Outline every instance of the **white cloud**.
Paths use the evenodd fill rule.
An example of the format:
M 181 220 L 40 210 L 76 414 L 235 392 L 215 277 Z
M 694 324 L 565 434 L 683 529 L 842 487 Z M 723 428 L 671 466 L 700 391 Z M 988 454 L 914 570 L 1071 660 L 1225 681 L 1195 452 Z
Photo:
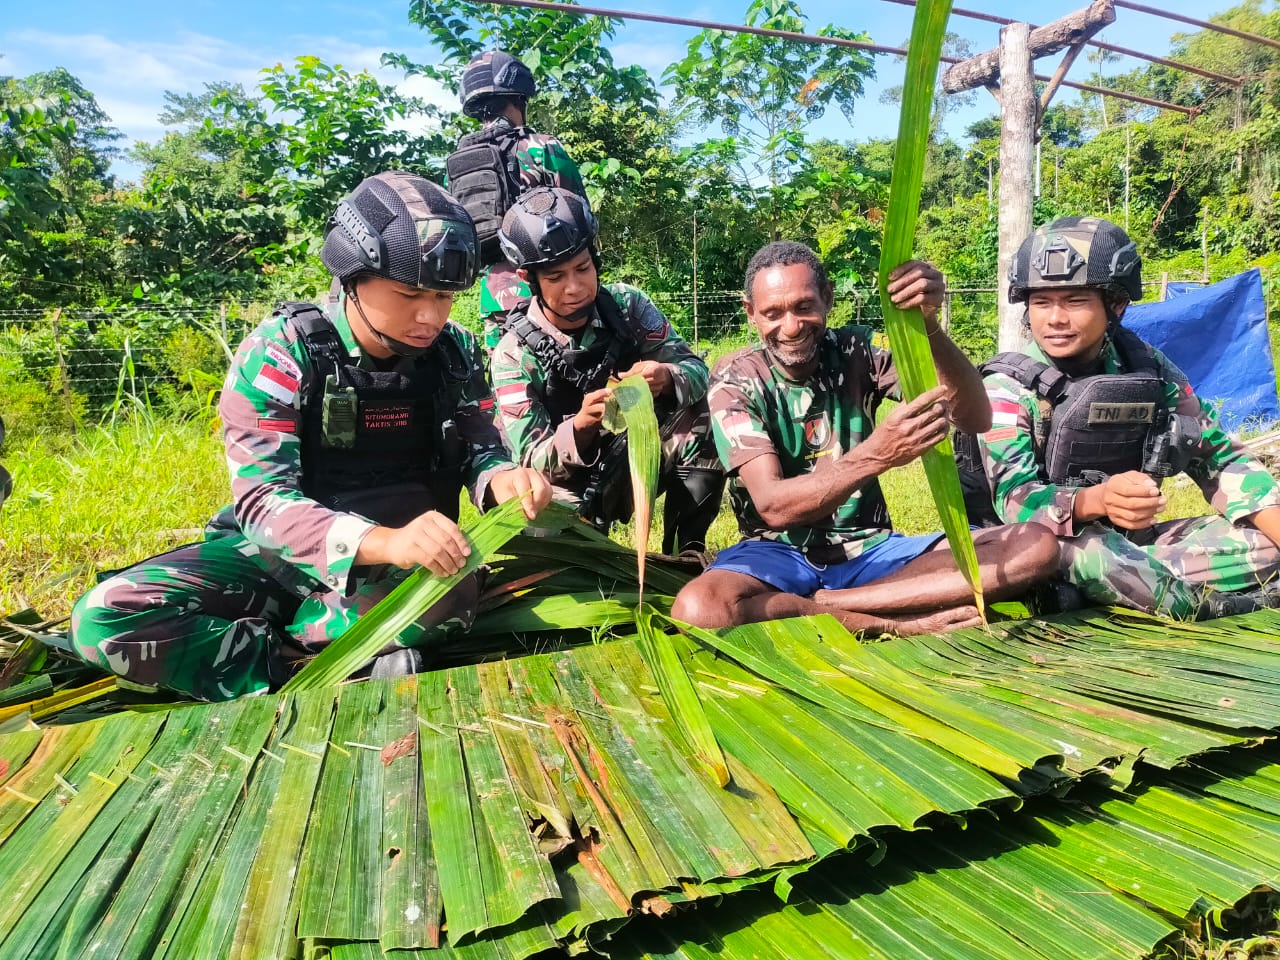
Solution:
M 23 29 L 0 32 L 3 72 L 19 76 L 62 66 L 78 77 L 125 136 L 125 144 L 156 140 L 165 132 L 157 117 L 164 107 L 164 91 L 184 93 L 201 91 L 205 83 L 219 81 L 239 83 L 251 91 L 259 82 L 262 70 L 278 63 L 291 64 L 298 55 L 309 54 L 352 71 L 369 70 L 383 82 L 395 85 L 401 92 L 452 109 L 457 99 L 437 82 L 424 77 L 403 78 L 400 70 L 381 67 L 380 57 L 391 45 L 378 45 L 375 37 L 366 35 L 370 42 L 356 43 L 328 36 L 281 36 L 279 45 L 269 50 L 194 32 L 184 32 L 165 40 L 123 39 L 96 33 L 59 33 L 46 30 Z M 115 163 L 115 172 L 125 178 L 135 178 L 139 169 L 127 160 Z M 410 51 L 410 56 L 430 56 L 425 44 L 420 51 Z M 403 126 L 419 130 L 425 125 L 419 120 Z

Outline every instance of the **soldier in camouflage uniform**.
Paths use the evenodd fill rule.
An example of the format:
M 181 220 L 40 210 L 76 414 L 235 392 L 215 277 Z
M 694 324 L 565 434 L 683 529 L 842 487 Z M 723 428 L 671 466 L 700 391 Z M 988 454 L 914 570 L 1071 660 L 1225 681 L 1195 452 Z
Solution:
M 909 463 L 945 437 L 951 421 L 963 428 L 985 427 L 991 417 L 978 373 L 935 322 L 945 285 L 935 268 L 914 260 L 892 272 L 888 289 L 899 308 L 921 307 L 941 385 L 894 410 L 876 427 L 876 411 L 883 398 L 898 396 L 898 376 L 889 353 L 872 345 L 869 328 L 854 326 L 830 331 L 825 322 L 832 305 L 832 289 L 818 256 L 801 243 L 775 242 L 756 252 L 745 273 L 744 307 L 762 342 L 722 358 L 711 377 L 710 406 L 717 449 L 730 478 L 731 499 L 744 540 L 718 554 L 709 568 L 678 594 L 672 613 L 681 620 L 712 628 L 793 616 L 832 613 L 851 629 L 880 634 L 937 632 L 979 622 L 971 592 L 940 533 L 909 538 L 893 532 L 877 477 L 886 470 Z M 985 531 L 975 538 L 985 597 L 992 601 L 1017 594 L 1052 573 L 1057 557 L 1055 538 L 1045 529 L 1030 524 Z
M 485 234 L 485 212 L 493 215 L 494 242 L 483 246 L 482 255 L 490 264 L 481 276 L 480 315 L 484 325 L 486 354 L 491 354 L 501 335 L 507 314 L 530 298 L 529 288 L 498 250 L 495 231 L 509 203 L 526 190 L 541 186 L 559 187 L 586 198 L 580 171 L 557 138 L 526 127 L 528 99 L 538 92 L 532 72 L 518 59 L 502 51 L 488 51 L 473 58 L 463 72 L 460 94 L 464 114 L 482 121 L 482 129 L 463 137 L 449 163 L 449 187 L 473 213 L 483 238 Z M 506 197 L 506 206 L 488 194 L 488 170 L 495 155 L 506 172 L 511 195 Z
M 1127 606 L 1176 618 L 1249 609 L 1263 599 L 1258 588 L 1280 570 L 1280 490 L 1267 470 L 1224 433 L 1213 406 L 1196 395 L 1184 374 L 1162 354 L 1120 325 L 1127 303 L 1141 298 L 1141 262 L 1134 245 L 1120 227 L 1096 218 L 1062 218 L 1036 230 L 1023 242 L 1010 267 L 1009 301 L 1026 303 L 1024 325 L 1034 339 L 1021 355 L 1003 355 L 984 365 L 986 389 L 993 409 L 993 428 L 977 437 L 978 458 L 961 457 L 971 520 L 978 522 L 1038 522 L 1060 538 L 1062 574 L 1092 602 Z M 1158 481 L 1182 470 L 1194 480 L 1219 516 L 1156 522 L 1166 503 Z M 1249 597 L 1224 596 L 1215 591 L 1253 591 Z
M 661 487 L 667 492 L 664 513 L 664 552 L 704 550 L 707 530 L 719 509 L 724 479 L 711 442 L 706 398 L 707 368 L 643 292 L 624 284 L 601 285 L 595 244 L 597 223 L 583 199 L 559 188 L 539 188 L 523 195 L 507 213 L 500 236 L 507 257 L 533 290 L 533 301 L 509 317 L 507 330 L 492 355 L 491 373 L 499 410 L 515 455 L 524 464 L 547 474 L 556 489 L 556 498 L 571 503 L 602 530 L 631 515 L 631 498 L 625 441 L 603 431 L 602 422 L 610 378 L 642 375 L 653 393 L 662 439 Z
M 212 701 L 265 691 L 285 678 L 294 663 L 340 635 L 419 564 L 442 577 L 460 571 L 470 548 L 455 523 L 464 486 L 479 508 L 523 496 L 530 518 L 551 499 L 546 479 L 512 463 L 501 436 L 476 344 L 469 333 L 447 321 L 454 292 L 475 282 L 476 242 L 471 219 L 448 194 L 420 177 L 395 171 L 366 179 L 338 208 L 327 228 L 322 258 L 343 291 L 327 314 L 311 304 L 285 304 L 241 342 L 219 401 L 235 504 L 213 520 L 205 540 L 148 560 L 103 581 L 75 604 L 70 639 L 81 657 L 120 676 Z M 414 648 L 451 621 L 469 624 L 479 588 L 470 576 L 373 662 L 374 676 L 419 670 L 423 660 Z

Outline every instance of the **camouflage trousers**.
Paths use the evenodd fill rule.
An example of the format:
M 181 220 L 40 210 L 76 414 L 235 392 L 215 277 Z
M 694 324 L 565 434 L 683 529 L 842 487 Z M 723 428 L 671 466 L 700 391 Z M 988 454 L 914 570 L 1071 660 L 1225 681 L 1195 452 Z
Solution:
M 180 547 L 110 576 L 76 601 L 71 618 L 71 641 L 79 657 L 116 675 L 138 683 L 167 688 L 203 700 L 225 700 L 247 694 L 264 693 L 283 682 L 307 658 L 341 634 L 400 583 L 410 573 L 396 568 L 373 568 L 346 594 L 321 588 L 302 596 L 273 577 L 257 548 L 237 532 Z M 419 620 L 402 631 L 393 646 L 419 646 L 459 626 L 466 629 L 474 618 L 479 585 L 474 575 L 467 578 Z
M 1075 538 L 1060 538 L 1061 573 L 1094 603 L 1127 606 L 1176 619 L 1192 619 L 1209 591 L 1230 592 L 1255 588 L 1280 573 L 1280 550 L 1265 536 L 1251 526 L 1234 525 L 1219 515 L 1167 521 L 1153 525 L 1149 542 L 1138 546 L 1116 530 L 1096 523 L 1087 524 Z
M 483 345 L 486 359 L 490 357 L 504 333 L 508 314 L 517 306 L 530 300 L 531 292 L 527 283 L 519 278 L 514 267 L 505 262 L 492 265 L 485 273 L 480 284 L 479 313 L 484 328 Z
M 614 521 L 625 522 L 630 519 L 633 508 L 626 446 L 621 437 L 607 437 L 603 444 L 595 468 L 582 471 L 570 481 L 553 484 L 553 499 L 578 509 L 589 521 L 606 528 Z M 666 490 L 679 467 L 722 472 L 723 468 L 715 451 L 711 430 L 709 409 L 705 400 L 672 413 L 660 422 L 661 457 L 659 469 L 659 490 Z

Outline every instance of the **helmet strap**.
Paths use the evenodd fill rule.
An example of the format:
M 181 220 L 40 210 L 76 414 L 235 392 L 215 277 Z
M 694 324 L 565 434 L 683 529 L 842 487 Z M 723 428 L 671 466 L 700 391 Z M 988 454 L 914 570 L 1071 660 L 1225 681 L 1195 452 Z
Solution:
M 431 349 L 431 345 L 424 347 L 409 344 L 393 338 L 374 327 L 363 310 L 353 284 L 349 285 L 344 285 L 344 291 L 351 302 L 355 307 L 357 313 L 368 330 L 381 346 L 395 356 L 407 359 L 415 358 L 421 356 Z

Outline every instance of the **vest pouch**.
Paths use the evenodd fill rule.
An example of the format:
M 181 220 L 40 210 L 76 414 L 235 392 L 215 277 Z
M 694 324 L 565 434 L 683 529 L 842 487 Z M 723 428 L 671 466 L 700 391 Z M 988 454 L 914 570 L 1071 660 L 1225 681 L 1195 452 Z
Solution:
M 401 482 L 368 489 L 352 490 L 331 494 L 322 501 L 325 506 L 340 512 L 357 514 L 379 525 L 400 528 L 419 515 L 430 510 L 437 510 L 456 520 L 459 508 L 455 497 L 451 511 L 445 508 L 427 485 L 421 482 Z
M 355 447 L 359 403 L 356 391 L 351 386 L 339 386 L 336 377 L 331 374 L 326 377 L 324 391 L 321 401 L 321 438 L 323 446 L 336 449 L 351 449 Z
M 1135 373 L 1119 375 L 1101 375 L 1073 381 L 1055 410 L 1045 448 L 1045 468 L 1050 482 L 1078 486 L 1092 486 L 1120 473 L 1142 470 L 1152 438 L 1164 431 L 1167 412 L 1164 402 L 1164 384 L 1158 376 Z

